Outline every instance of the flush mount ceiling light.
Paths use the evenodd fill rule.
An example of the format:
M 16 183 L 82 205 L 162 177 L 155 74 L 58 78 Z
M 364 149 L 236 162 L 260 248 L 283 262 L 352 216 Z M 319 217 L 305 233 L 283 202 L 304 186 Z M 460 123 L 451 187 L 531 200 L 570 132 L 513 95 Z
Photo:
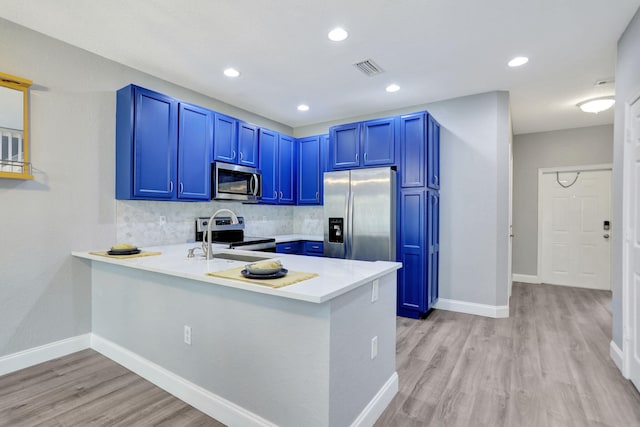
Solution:
M 297 108 L 297 110 L 302 111 L 307 111 L 311 108 L 308 105 L 304 104 L 300 104 Z
M 338 27 L 329 32 L 328 34 L 328 38 L 333 41 L 339 42 L 345 40 L 348 36 L 348 32 L 342 28 Z
M 508 62 L 508 66 L 511 67 L 516 67 L 521 66 L 527 63 L 529 59 L 526 57 L 519 56 L 512 59 Z
M 577 105 L 582 111 L 590 113 L 598 113 L 606 110 L 612 107 L 615 102 L 614 96 L 607 96 L 603 97 L 591 99 L 578 103 Z
M 391 84 L 385 88 L 386 91 L 391 93 L 396 92 L 399 90 L 400 90 L 400 86 L 399 86 L 396 84 Z
M 240 74 L 241 73 L 237 70 L 233 68 L 228 68 L 224 70 L 224 74 L 228 77 L 238 77 Z

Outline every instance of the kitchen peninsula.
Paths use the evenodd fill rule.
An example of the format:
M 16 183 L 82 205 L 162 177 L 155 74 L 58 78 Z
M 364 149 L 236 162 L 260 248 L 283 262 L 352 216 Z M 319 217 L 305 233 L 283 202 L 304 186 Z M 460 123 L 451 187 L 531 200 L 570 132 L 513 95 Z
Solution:
M 395 360 L 396 272 L 402 265 L 392 262 L 370 262 L 281 254 L 215 249 L 221 252 L 278 258 L 289 271 L 317 273 L 317 277 L 278 289 L 262 285 L 208 276 L 207 272 L 214 272 L 242 266 L 245 262 L 223 259 L 188 258 L 187 254 L 193 243 L 149 248 L 145 251 L 160 251 L 162 255 L 128 259 L 114 259 L 83 252 L 73 252 L 74 256 L 90 261 L 92 294 L 92 347 L 227 425 L 329 426 L 372 425 L 396 393 L 398 387 Z

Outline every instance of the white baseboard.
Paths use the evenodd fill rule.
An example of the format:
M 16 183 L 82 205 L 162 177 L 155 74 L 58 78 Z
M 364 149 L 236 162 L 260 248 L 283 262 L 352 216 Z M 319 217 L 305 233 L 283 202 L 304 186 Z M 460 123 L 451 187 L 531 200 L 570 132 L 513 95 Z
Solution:
M 84 334 L 29 349 L 23 351 L 0 357 L 0 376 L 26 368 L 79 351 L 89 348 L 90 342 L 90 334 Z
M 276 427 L 274 424 L 255 414 L 197 385 L 190 382 L 168 370 L 120 346 L 97 335 L 91 334 L 91 347 L 102 354 L 161 388 L 204 413 L 227 425 L 234 426 Z
M 474 303 L 462 301 L 439 298 L 434 307 L 436 309 L 451 311 L 482 316 L 494 318 L 505 318 L 509 317 L 509 305 L 501 306 L 496 306 Z
M 535 284 L 539 284 L 541 283 L 537 275 L 533 275 L 519 274 L 514 273 L 513 275 L 512 273 L 512 279 L 514 282 L 518 282 Z
M 398 381 L 398 375 L 396 371 L 392 375 L 371 400 L 351 425 L 351 427 L 356 427 L 373 426 L 377 420 L 387 407 L 397 393 L 399 388 Z
M 625 378 L 629 378 L 624 368 L 624 357 L 623 352 L 612 339 L 610 345 L 610 356 L 612 360 L 616 366 L 620 371 Z

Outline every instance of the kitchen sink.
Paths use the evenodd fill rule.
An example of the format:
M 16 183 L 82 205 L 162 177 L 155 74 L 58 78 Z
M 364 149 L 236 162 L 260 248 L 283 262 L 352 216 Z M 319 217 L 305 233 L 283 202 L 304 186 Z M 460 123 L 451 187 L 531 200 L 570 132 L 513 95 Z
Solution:
M 251 255 L 240 254 L 224 253 L 213 253 L 212 256 L 213 259 L 224 259 L 236 261 L 253 262 L 265 260 L 273 258 L 274 257 Z

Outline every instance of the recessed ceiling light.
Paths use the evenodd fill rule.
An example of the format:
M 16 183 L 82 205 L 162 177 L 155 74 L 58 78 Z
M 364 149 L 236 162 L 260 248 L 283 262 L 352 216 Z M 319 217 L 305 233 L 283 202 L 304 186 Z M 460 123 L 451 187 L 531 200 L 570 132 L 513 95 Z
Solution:
M 393 92 L 397 92 L 400 88 L 397 84 L 390 84 L 390 85 L 386 87 L 386 91 L 391 93 Z
M 297 107 L 297 109 L 300 111 L 307 111 L 311 108 L 309 106 L 305 104 L 302 104 Z
M 233 68 L 228 68 L 224 70 L 224 74 L 229 77 L 238 77 L 240 74 L 241 73 L 237 70 Z
M 516 57 L 512 59 L 508 62 L 508 66 L 513 67 L 517 67 L 523 65 L 527 63 L 529 59 L 527 57 L 523 57 L 519 56 L 521 57 Z
M 332 30 L 328 33 L 328 38 L 333 41 L 337 41 L 336 42 L 345 40 L 348 36 L 348 32 L 342 28 L 339 27 Z
M 615 101 L 614 96 L 607 96 L 605 97 L 595 98 L 578 103 L 577 105 L 582 111 L 592 113 L 598 113 L 606 110 L 610 108 L 614 105 Z

